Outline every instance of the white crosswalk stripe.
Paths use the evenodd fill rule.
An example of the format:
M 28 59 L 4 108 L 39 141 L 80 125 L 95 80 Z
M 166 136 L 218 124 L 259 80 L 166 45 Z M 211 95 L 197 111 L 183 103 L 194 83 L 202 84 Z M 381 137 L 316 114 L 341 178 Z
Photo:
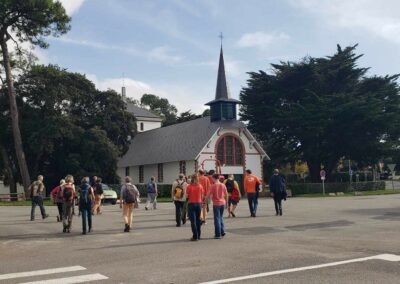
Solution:
M 70 284 L 87 282 L 107 279 L 109 278 L 105 276 L 97 273 L 98 274 L 92 274 L 84 275 L 69 277 L 53 279 L 28 282 L 20 283 L 23 284 Z
M 46 276 L 56 274 L 73 272 L 86 270 L 86 268 L 81 266 L 71 266 L 69 267 L 55 268 L 38 270 L 32 271 L 20 272 L 4 274 L 0 274 L 0 283 L 2 283 L 2 280 L 9 280 L 21 278 L 42 276 Z M 69 284 L 80 283 L 103 280 L 108 279 L 108 277 L 98 273 L 92 274 L 78 275 L 67 277 L 49 279 L 45 279 L 26 282 L 20 284 Z

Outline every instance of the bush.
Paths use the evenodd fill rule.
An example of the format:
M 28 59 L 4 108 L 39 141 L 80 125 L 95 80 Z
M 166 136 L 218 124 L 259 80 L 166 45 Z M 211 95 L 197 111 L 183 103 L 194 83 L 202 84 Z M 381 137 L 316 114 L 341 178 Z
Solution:
M 354 183 L 356 182 L 350 183 L 325 183 L 325 193 L 345 192 L 364 191 L 385 190 L 385 181 L 378 181 L 376 182 L 360 182 Z M 291 190 L 293 196 L 305 194 L 309 194 L 322 193 L 323 189 L 322 187 L 322 183 L 292 183 L 287 185 L 287 189 Z
M 165 197 L 170 198 L 171 196 L 171 184 L 157 184 L 158 192 L 158 197 Z M 136 184 L 137 189 L 139 190 L 141 198 L 142 197 L 146 197 L 147 195 L 146 184 Z M 108 186 L 117 192 L 118 197 L 119 199 L 121 187 L 123 185 L 119 184 L 109 184 Z

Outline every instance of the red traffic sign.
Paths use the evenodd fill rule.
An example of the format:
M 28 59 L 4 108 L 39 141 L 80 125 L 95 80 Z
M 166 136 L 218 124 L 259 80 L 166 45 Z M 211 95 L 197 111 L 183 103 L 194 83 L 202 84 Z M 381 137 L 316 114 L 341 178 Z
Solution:
M 325 178 L 326 177 L 326 173 L 325 170 L 321 170 L 320 172 L 320 176 L 321 178 Z

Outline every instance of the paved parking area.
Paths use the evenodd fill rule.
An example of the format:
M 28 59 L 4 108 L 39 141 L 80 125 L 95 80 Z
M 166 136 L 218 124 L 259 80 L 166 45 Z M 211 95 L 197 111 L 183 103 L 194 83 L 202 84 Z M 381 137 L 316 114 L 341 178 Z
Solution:
M 226 218 L 227 236 L 222 240 L 214 240 L 212 215 L 210 211 L 208 223 L 203 227 L 202 240 L 194 243 L 189 241 L 191 235 L 189 223 L 177 229 L 174 223 L 174 208 L 172 203 L 159 204 L 158 210 L 145 211 L 142 207 L 135 211 L 134 228 L 130 233 L 124 233 L 121 212 L 118 206 L 105 206 L 103 215 L 94 216 L 94 232 L 85 236 L 80 235 L 80 219 L 76 216 L 71 234 L 63 234 L 60 223 L 56 223 L 56 207 L 49 207 L 50 219 L 29 222 L 29 207 L 0 207 L 0 283 L 195 283 L 229 283 L 235 280 L 242 283 L 399 283 L 400 275 L 400 237 L 400 195 L 387 196 L 319 198 L 297 198 L 288 200 L 284 205 L 284 217 L 274 216 L 273 203 L 270 199 L 261 199 L 257 218 L 250 218 L 245 200 L 240 201 L 236 218 Z

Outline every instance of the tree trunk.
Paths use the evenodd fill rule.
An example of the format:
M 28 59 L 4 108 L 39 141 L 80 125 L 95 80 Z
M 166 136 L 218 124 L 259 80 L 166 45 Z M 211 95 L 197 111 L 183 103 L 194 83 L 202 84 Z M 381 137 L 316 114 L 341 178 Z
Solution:
M 28 189 L 30 184 L 30 178 L 28 169 L 23 148 L 22 140 L 20 131 L 19 126 L 19 118 L 13 81 L 11 72 L 11 68 L 9 55 L 7 43 L 7 35 L 3 34 L 0 39 L 0 43 L 3 56 L 6 79 L 8 90 L 10 108 L 10 112 L 15 149 L 19 167 L 23 183 L 25 193 L 27 198 L 29 197 Z
M 5 168 L 9 184 L 10 190 L 11 201 L 18 201 L 16 184 L 14 177 L 13 171 L 9 158 L 7 151 L 1 143 L 0 145 L 0 155 L 2 158 Z

